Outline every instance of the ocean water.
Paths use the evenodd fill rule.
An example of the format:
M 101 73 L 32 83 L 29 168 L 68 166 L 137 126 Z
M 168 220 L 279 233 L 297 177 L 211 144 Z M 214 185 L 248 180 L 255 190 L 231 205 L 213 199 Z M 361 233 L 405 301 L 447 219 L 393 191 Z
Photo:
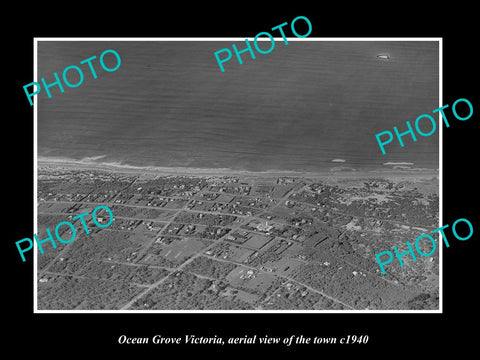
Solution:
M 215 60 L 214 52 L 231 45 L 233 41 L 80 42 L 76 41 L 50 42 L 41 41 L 38 45 L 38 78 L 44 77 L 48 84 L 54 81 L 53 72 L 61 74 L 68 65 L 80 65 L 86 78 L 78 88 L 66 88 L 62 94 L 56 86 L 51 88 L 52 98 L 48 98 L 44 90 L 35 98 L 38 103 L 38 153 L 41 157 L 80 159 L 91 158 L 98 162 L 143 166 L 218 168 L 257 171 L 277 170 L 322 171 L 334 168 L 355 169 L 376 169 L 396 165 L 408 168 L 438 169 L 439 129 L 430 137 L 418 137 L 417 143 L 407 138 L 403 148 L 396 142 L 386 146 L 387 155 L 382 155 L 375 138 L 376 133 L 396 127 L 406 130 L 407 119 L 413 125 L 419 115 L 431 112 L 439 106 L 438 42 L 396 41 L 366 42 L 292 41 L 287 45 L 279 40 L 270 54 L 256 54 L 256 59 L 250 59 L 248 52 L 242 55 L 244 62 L 241 66 L 235 58 L 224 64 L 226 71 L 222 74 Z M 116 72 L 104 72 L 97 60 L 105 49 L 113 49 L 121 55 L 122 64 Z M 94 55 L 98 58 L 92 62 L 99 78 L 93 79 L 87 66 L 78 63 Z M 105 57 L 106 64 L 112 68 L 116 62 L 111 54 Z M 376 54 L 389 53 L 391 60 L 378 60 Z M 74 70 L 68 76 L 72 83 L 78 82 Z M 240 49 L 244 47 L 241 41 L 234 41 Z

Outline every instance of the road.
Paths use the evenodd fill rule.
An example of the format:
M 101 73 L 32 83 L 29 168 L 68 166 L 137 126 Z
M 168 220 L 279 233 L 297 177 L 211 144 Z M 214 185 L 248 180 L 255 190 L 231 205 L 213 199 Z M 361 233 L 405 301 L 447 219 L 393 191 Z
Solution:
M 58 201 L 44 200 L 39 203 L 67 204 L 95 205 L 119 206 L 146 209 L 156 209 L 168 211 L 171 215 L 166 219 L 160 220 L 135 217 L 116 216 L 117 219 L 139 220 L 148 222 L 153 221 L 161 222 L 165 224 L 158 234 L 149 238 L 136 258 L 140 260 L 159 235 L 165 235 L 164 231 L 172 224 L 177 216 L 182 212 L 235 216 L 237 220 L 227 226 L 232 230 L 188 258 L 175 268 L 157 266 L 170 272 L 152 284 L 148 285 L 142 284 L 134 284 L 143 287 L 142 291 L 122 306 L 121 310 L 131 309 L 136 302 L 157 288 L 171 276 L 179 271 L 187 271 L 188 266 L 200 256 L 204 256 L 219 261 L 233 264 L 259 272 L 272 275 L 272 273 L 261 269 L 229 260 L 206 255 L 206 252 L 223 242 L 232 244 L 224 239 L 229 234 L 254 220 L 265 222 L 261 216 L 270 213 L 277 208 L 283 205 L 288 198 L 294 193 L 303 191 L 306 187 L 306 183 L 301 182 L 292 187 L 283 197 L 278 198 L 265 209 L 259 209 L 259 213 L 250 216 L 218 211 L 205 211 L 188 209 L 192 199 L 198 200 L 198 195 L 206 193 L 207 186 L 196 193 L 193 198 L 187 199 L 180 197 L 168 197 L 159 195 L 156 197 L 190 200 L 178 208 L 170 208 L 130 204 L 115 203 L 115 197 L 108 202 L 69 201 L 65 200 Z M 352 306 L 326 293 L 321 289 L 314 288 L 291 277 L 283 274 L 274 273 L 275 276 L 282 280 L 282 286 L 289 282 L 301 286 L 334 302 L 339 304 L 348 309 L 356 309 Z M 66 253 L 72 246 L 73 242 L 66 245 L 38 274 L 39 278 L 49 274 L 54 275 L 71 276 L 79 278 L 86 278 L 82 276 L 62 274 L 48 271 L 51 265 Z M 365 273 L 369 273 L 373 276 L 379 275 L 361 268 L 356 265 L 345 261 L 352 267 Z M 280 286 L 267 296 L 262 303 L 267 303 L 280 288 Z M 72 215 L 62 212 L 46 212 L 42 211 L 41 214 L 64 215 Z M 132 266 L 142 266 L 135 263 L 105 261 Z M 348 231 L 344 226 L 339 226 L 342 231 L 338 238 L 342 238 Z M 397 221 L 381 219 L 381 220 L 408 226 L 418 226 L 402 223 Z M 328 209 L 329 212 L 339 215 L 352 216 L 341 212 Z M 314 204 L 293 200 L 297 203 L 313 206 Z M 197 274 L 192 274 L 198 277 L 214 280 L 208 277 Z M 354 216 L 365 219 L 378 219 L 369 217 Z M 385 282 L 394 283 L 380 276 Z M 206 202 L 215 203 L 215 201 L 201 201 Z M 260 304 L 257 309 L 262 309 Z M 133 186 L 134 182 L 128 186 Z M 290 241 L 293 239 L 284 239 Z

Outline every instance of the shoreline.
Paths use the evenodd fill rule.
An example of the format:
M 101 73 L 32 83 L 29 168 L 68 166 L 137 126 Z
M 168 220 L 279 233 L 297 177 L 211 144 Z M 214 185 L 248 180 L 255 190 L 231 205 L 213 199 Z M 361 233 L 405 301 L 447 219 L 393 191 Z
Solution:
M 244 170 L 238 170 L 226 168 L 196 168 L 176 167 L 138 166 L 80 161 L 65 159 L 55 159 L 39 158 L 37 161 L 37 168 L 42 168 L 46 169 L 50 167 L 61 168 L 107 171 L 111 172 L 129 174 L 165 176 L 198 176 L 202 177 L 209 176 L 234 176 L 260 178 L 285 177 L 335 179 L 348 179 L 371 178 L 377 177 L 398 180 L 404 178 L 410 180 L 417 179 L 421 180 L 426 179 L 439 178 L 439 171 L 435 170 L 422 171 L 385 169 L 356 171 L 334 171 L 328 170 L 315 172 L 303 171 L 273 170 L 268 170 L 259 172 Z

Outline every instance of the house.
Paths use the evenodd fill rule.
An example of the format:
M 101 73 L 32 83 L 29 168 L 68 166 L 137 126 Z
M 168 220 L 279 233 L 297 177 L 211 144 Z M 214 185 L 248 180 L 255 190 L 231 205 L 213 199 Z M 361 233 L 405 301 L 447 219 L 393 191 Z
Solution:
M 266 232 L 270 231 L 273 227 L 272 225 L 268 225 L 268 221 L 266 221 L 265 224 L 261 223 L 256 226 L 256 228 L 258 231 L 262 231 Z

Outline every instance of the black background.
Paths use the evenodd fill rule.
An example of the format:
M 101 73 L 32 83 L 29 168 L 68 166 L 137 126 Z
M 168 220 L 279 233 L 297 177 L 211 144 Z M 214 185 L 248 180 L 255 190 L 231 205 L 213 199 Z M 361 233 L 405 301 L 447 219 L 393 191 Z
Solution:
M 431 355 L 449 348 L 462 354 L 475 346 L 476 276 L 475 269 L 479 235 L 478 214 L 474 210 L 478 197 L 475 185 L 476 147 L 476 134 L 479 112 L 478 91 L 474 93 L 474 80 L 478 80 L 475 52 L 478 42 L 474 35 L 476 9 L 458 2 L 421 9 L 417 3 L 386 2 L 375 5 L 339 3 L 335 6 L 317 5 L 296 6 L 292 3 L 272 3 L 265 12 L 256 6 L 235 2 L 192 6 L 185 2 L 176 9 L 161 3 L 137 3 L 54 5 L 36 4 L 19 10 L 15 4 L 4 16 L 8 20 L 2 24 L 4 43 L 2 51 L 4 87 L 3 106 L 8 110 L 4 112 L 3 151 L 4 216 L 2 250 L 4 262 L 3 273 L 3 326 L 7 331 L 3 339 L 5 344 L 20 353 L 32 349 L 35 355 L 61 357 L 74 355 L 117 354 L 138 356 L 148 352 L 157 357 L 189 351 L 193 354 L 246 353 L 253 354 L 258 351 L 290 355 L 308 353 L 316 357 L 347 352 L 354 354 L 387 357 L 397 353 L 404 357 L 423 353 Z M 463 123 L 452 118 L 449 128 L 443 130 L 443 224 L 451 224 L 460 217 L 472 221 L 475 230 L 472 238 L 463 242 L 452 239 L 450 248 L 444 248 L 443 314 L 117 314 L 33 314 L 33 259 L 31 251 L 23 264 L 18 254 L 14 241 L 33 236 L 33 109 L 26 99 L 22 86 L 33 81 L 33 37 L 250 37 L 284 22 L 289 22 L 299 15 L 309 17 L 313 28 L 311 37 L 443 37 L 443 104 L 451 105 L 459 98 L 467 98 L 473 104 L 474 116 Z M 295 335 L 330 337 L 340 337 L 348 335 L 369 335 L 369 344 L 362 345 L 240 346 L 118 345 L 117 338 L 123 334 L 132 337 L 150 337 L 156 334 L 182 338 L 187 335 L 228 337 L 251 335 L 275 337 Z

